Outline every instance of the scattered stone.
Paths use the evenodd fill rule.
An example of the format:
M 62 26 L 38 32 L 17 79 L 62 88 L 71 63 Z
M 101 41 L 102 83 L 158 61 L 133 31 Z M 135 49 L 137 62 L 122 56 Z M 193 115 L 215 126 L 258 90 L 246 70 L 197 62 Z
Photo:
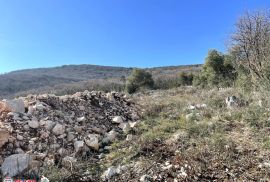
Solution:
M 141 175 L 140 182 L 152 182 L 152 177 L 148 175 L 143 175 L 142 177 Z
M 119 125 L 119 129 L 120 127 L 122 129 L 124 133 L 128 133 L 131 129 L 130 124 L 128 123 L 122 123 Z
M 138 122 L 129 122 L 130 127 L 133 128 L 137 126 Z
M 89 137 L 87 138 L 90 138 L 85 140 L 86 145 L 93 149 L 98 151 L 99 149 L 99 144 L 98 137 L 96 135 L 92 134 L 91 134 L 87 136 Z
M 32 157 L 30 155 L 26 154 L 15 154 L 5 158 L 5 159 L 2 165 L 1 170 L 3 175 L 6 176 L 8 173 L 8 176 L 13 177 L 19 174 L 26 172 L 30 166 L 33 161 Z
M 46 107 L 41 103 L 37 103 L 37 104 L 33 106 L 33 110 L 34 109 L 38 111 L 42 111 L 46 109 Z
M 49 179 L 44 176 L 42 176 L 40 180 L 42 180 L 39 182 L 50 182 Z
M 53 129 L 53 131 L 52 129 L 53 134 L 57 135 L 61 135 L 64 134 L 65 130 L 65 126 L 64 126 L 60 124 L 56 124 Z
M 78 141 L 74 142 L 74 144 L 75 152 L 77 152 L 81 151 L 84 146 L 84 141 Z
M 238 100 L 236 96 L 229 96 L 231 97 L 227 97 L 226 100 L 227 107 L 230 108 L 236 106 L 238 106 Z
M 82 122 L 86 120 L 87 119 L 83 116 L 84 117 L 77 118 L 77 122 Z
M 22 103 L 26 104 L 19 109 L 8 110 L 0 110 L 2 117 L 0 124 L 0 166 L 3 162 L 3 159 L 13 155 L 29 155 L 33 157 L 32 167 L 36 169 L 43 163 L 43 165 L 54 165 L 63 160 L 70 160 L 65 156 L 72 156 L 76 160 L 90 153 L 90 157 L 98 156 L 101 152 L 100 158 L 104 157 L 103 152 L 112 148 L 109 144 L 115 140 L 119 130 L 118 125 L 112 123 L 112 118 L 118 116 L 117 122 L 126 123 L 123 126 L 123 131 L 126 132 L 130 129 L 130 121 L 136 125 L 137 114 L 138 110 L 133 103 L 129 102 L 127 98 L 124 98 L 122 94 L 115 92 L 112 94 L 114 99 L 109 100 L 104 92 L 92 92 L 87 91 L 69 95 L 57 97 L 59 96 L 46 94 L 40 95 L 31 95 L 21 98 Z M 95 150 L 95 155 L 91 155 L 91 149 Z M 129 122 L 124 122 L 124 118 L 129 119 Z M 70 162 L 65 167 L 70 168 Z M 24 114 L 24 110 L 29 111 Z M 59 161 L 59 156 L 62 159 Z
M 126 141 L 131 141 L 133 139 L 133 135 L 132 134 L 129 134 L 128 136 L 127 134 Z
M 104 180 L 108 180 L 112 178 L 114 176 L 121 173 L 120 167 L 117 168 L 113 166 L 111 167 L 110 167 L 103 173 L 102 177 Z
M 197 108 L 193 105 L 191 105 L 187 108 L 190 110 L 195 110 Z
M 39 122 L 38 121 L 34 119 L 35 120 L 29 120 L 28 123 L 29 127 L 35 129 L 39 128 Z
M 23 136 L 22 136 L 18 134 L 17 136 L 17 140 L 23 141 L 21 140 L 23 140 Z
M 114 117 L 112 121 L 114 122 L 112 123 L 117 123 L 118 124 L 123 123 L 123 120 L 121 116 L 118 116 Z
M 117 132 L 113 130 L 112 130 L 106 134 L 106 138 L 107 138 L 109 142 L 113 142 L 116 138 L 117 134 Z
M 5 100 L 1 101 L 7 106 L 7 109 L 8 107 L 10 111 L 17 113 L 24 113 L 25 111 L 25 105 L 23 100 L 21 99 L 15 99 L 13 100 Z

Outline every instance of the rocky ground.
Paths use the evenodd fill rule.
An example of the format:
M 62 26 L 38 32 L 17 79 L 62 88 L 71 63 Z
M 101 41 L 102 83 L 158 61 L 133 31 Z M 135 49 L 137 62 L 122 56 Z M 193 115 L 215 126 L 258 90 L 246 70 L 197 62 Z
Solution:
M 142 122 L 134 130 L 133 138 L 132 142 L 119 141 L 115 144 L 113 149 L 106 157 L 103 161 L 108 167 L 114 166 L 116 169 L 109 181 L 139 181 L 143 182 L 156 181 L 166 181 L 170 182 L 185 181 L 270 181 L 269 128 L 270 124 L 269 115 L 269 104 L 268 97 L 260 93 L 244 93 L 240 90 L 233 89 L 215 90 L 198 90 L 191 87 L 164 91 L 148 92 L 134 96 L 135 102 L 141 106 L 143 113 Z
M 215 90 L 199 90 L 192 87 L 187 87 L 164 91 L 152 91 L 136 94 L 128 98 L 124 95 L 119 93 L 85 92 L 69 96 L 39 95 L 34 95 L 14 101 L 4 101 L 0 103 L 1 114 L 0 147 L 2 176 L 8 174 L 13 176 L 28 175 L 45 176 L 51 181 L 139 181 L 143 182 L 160 181 L 176 182 L 181 181 L 270 181 L 270 136 L 270 106 L 268 94 L 258 93 L 245 93 L 240 90 L 233 89 Z
M 42 170 L 44 171 L 51 166 L 56 166 L 59 168 L 69 168 L 76 162 L 87 158 L 90 163 L 103 157 L 106 152 L 110 149 L 110 144 L 119 137 L 124 137 L 135 125 L 137 120 L 139 119 L 138 110 L 133 103 L 126 98 L 123 94 L 113 92 L 107 94 L 100 92 L 90 92 L 86 91 L 81 93 L 77 93 L 73 95 L 60 96 L 50 95 L 30 95 L 27 97 L 14 100 L 5 100 L 1 102 L 1 110 L 0 145 L 0 161 L 2 176 L 16 176 L 34 174 L 38 175 Z

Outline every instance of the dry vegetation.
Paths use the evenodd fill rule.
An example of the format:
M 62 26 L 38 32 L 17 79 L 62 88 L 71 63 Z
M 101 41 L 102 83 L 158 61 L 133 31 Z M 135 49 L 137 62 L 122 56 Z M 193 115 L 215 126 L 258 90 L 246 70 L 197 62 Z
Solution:
M 114 144 L 113 150 L 101 164 L 107 166 L 126 165 L 129 169 L 122 174 L 114 178 L 114 181 L 137 181 L 141 176 L 146 174 L 151 176 L 156 181 L 172 181 L 177 179 L 179 181 L 235 181 L 267 181 L 270 177 L 269 169 L 270 165 L 269 152 L 270 145 L 269 130 L 270 123 L 269 118 L 269 103 L 261 99 L 266 97 L 259 94 L 246 94 L 236 89 L 218 90 L 197 90 L 191 87 L 187 87 L 165 91 L 158 91 L 135 95 L 133 99 L 142 106 L 144 114 L 144 118 L 137 129 L 132 132 L 134 136 L 132 142 L 128 141 L 120 141 Z M 235 95 L 240 98 L 249 102 L 249 105 L 232 109 L 225 108 L 225 97 Z M 207 105 L 199 109 L 190 110 L 189 105 L 204 104 Z
M 49 68 L 31 69 L 11 72 L 6 74 L 0 74 L 0 98 L 6 98 L 21 95 L 40 93 L 55 93 L 59 95 L 68 94 L 72 94 L 78 91 L 91 90 L 97 90 L 108 91 L 114 90 L 119 91 L 124 89 L 125 78 L 130 75 L 133 68 L 131 68 L 90 65 L 68 65 L 54 68 Z M 173 81 L 181 72 L 197 72 L 201 69 L 201 65 L 189 65 L 185 66 L 180 66 L 162 67 L 145 69 L 153 75 L 154 79 L 163 78 L 169 78 Z
M 46 169 L 42 172 L 52 181 L 102 181 L 101 175 L 109 166 L 121 166 L 121 173 L 111 178 L 110 181 L 139 181 L 143 175 L 148 175 L 152 181 L 256 181 L 268 181 L 270 177 L 270 142 L 269 95 L 260 93 L 245 93 L 238 89 L 208 90 L 200 90 L 193 87 L 183 87 L 164 91 L 147 91 L 144 93 L 137 93 L 131 97 L 140 106 L 143 117 L 138 126 L 128 133 L 133 135 L 132 140 L 126 141 L 124 136 L 115 142 L 112 146 L 110 152 L 105 155 L 105 158 L 92 161 L 85 159 L 67 168 L 62 168 L 61 171 L 56 167 Z M 227 108 L 225 102 L 225 98 L 234 95 L 239 98 L 248 102 L 248 104 L 241 107 Z M 189 106 L 196 106 L 195 109 Z

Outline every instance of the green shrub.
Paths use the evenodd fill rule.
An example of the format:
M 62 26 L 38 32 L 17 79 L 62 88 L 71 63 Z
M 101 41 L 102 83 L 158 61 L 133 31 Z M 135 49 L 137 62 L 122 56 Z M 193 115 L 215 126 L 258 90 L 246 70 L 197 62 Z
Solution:
M 131 94 L 141 89 L 147 88 L 148 89 L 152 89 L 154 86 L 154 81 L 151 74 L 150 73 L 145 71 L 146 70 L 138 69 L 134 69 L 132 73 L 128 78 L 126 84 L 126 88 L 127 92 Z
M 194 86 L 207 87 L 214 87 L 212 86 L 221 87 L 228 87 L 232 86 L 236 77 L 236 73 L 232 63 L 232 57 L 229 55 L 225 55 L 215 50 L 210 50 L 207 57 L 204 65 L 202 70 L 200 74 L 196 75 L 193 82 Z

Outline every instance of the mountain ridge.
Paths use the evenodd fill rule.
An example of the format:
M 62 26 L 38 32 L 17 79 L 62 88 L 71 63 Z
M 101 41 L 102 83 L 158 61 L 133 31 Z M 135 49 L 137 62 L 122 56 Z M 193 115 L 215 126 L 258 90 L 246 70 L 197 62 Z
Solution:
M 56 67 L 46 68 L 37 68 L 18 70 L 3 74 L 0 75 L 0 97 L 4 98 L 9 97 L 13 97 L 16 95 L 20 95 L 21 92 L 26 92 L 31 90 L 40 89 L 46 87 L 52 90 L 56 85 L 70 84 L 88 81 L 99 80 L 117 80 L 118 83 L 120 79 L 129 75 L 134 68 L 132 67 L 103 66 L 99 65 L 82 64 L 80 65 L 65 65 Z M 196 72 L 201 69 L 201 65 L 197 64 L 198 65 L 191 65 L 169 66 L 149 68 L 143 68 L 152 73 L 154 78 L 163 77 L 169 77 L 177 75 L 180 72 Z

